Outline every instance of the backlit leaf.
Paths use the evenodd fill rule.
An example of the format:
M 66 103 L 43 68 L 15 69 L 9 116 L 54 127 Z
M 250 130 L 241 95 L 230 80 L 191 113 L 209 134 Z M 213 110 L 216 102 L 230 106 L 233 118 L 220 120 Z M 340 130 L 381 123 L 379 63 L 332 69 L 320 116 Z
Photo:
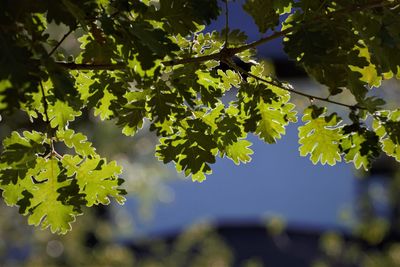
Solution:
M 376 134 L 380 137 L 380 141 L 382 145 L 382 150 L 387 153 L 387 155 L 394 157 L 398 161 L 400 161 L 400 110 L 396 110 L 391 112 L 389 111 L 382 111 L 379 115 L 387 118 L 386 121 L 380 120 L 375 118 L 373 122 L 373 127 Z
M 239 165 L 240 162 L 246 163 L 251 161 L 251 159 L 250 155 L 254 154 L 253 153 L 253 149 L 252 151 L 249 147 L 253 144 L 247 140 L 243 139 L 244 140 L 239 140 L 239 141 L 227 146 L 225 150 L 227 157 L 231 158 L 235 163 L 235 164 Z
M 87 137 L 82 134 L 83 133 L 75 133 L 73 130 L 69 129 L 67 130 L 59 130 L 56 135 L 59 140 L 64 142 L 66 146 L 70 148 L 74 148 L 75 152 L 80 155 L 83 156 L 87 156 L 94 155 L 95 153 L 95 149 L 93 148 L 91 143 L 87 141 Z
M 345 154 L 344 158 L 346 162 L 353 162 L 354 166 L 358 169 L 362 167 L 366 170 L 370 169 L 373 160 L 378 157 L 380 153 L 379 140 L 378 136 L 373 132 L 369 131 L 364 128 L 360 128 L 358 132 L 352 132 L 344 137 L 341 142 L 341 146 L 342 150 Z
M 70 181 L 59 182 L 58 177 L 61 171 L 57 160 L 53 159 L 47 159 L 38 158 L 37 167 L 38 172 L 33 177 L 38 183 L 32 183 L 30 188 L 27 188 L 25 192 L 28 192 L 24 196 L 30 204 L 25 210 L 24 215 L 28 215 L 28 223 L 36 226 L 40 224 L 43 229 L 49 227 L 54 234 L 56 232 L 64 234 L 71 229 L 70 223 L 74 221 L 76 216 L 80 214 L 70 205 L 66 205 L 59 200 L 58 190 L 63 187 L 69 185 Z M 23 199 L 19 200 L 22 202 Z
M 110 197 L 114 198 L 121 204 L 126 200 L 121 194 L 119 187 L 121 181 L 118 179 L 118 175 L 122 172 L 122 168 L 117 165 L 115 161 L 108 163 L 103 159 L 98 156 L 83 159 L 79 156 L 75 156 L 65 155 L 61 161 L 67 170 L 66 175 L 69 176 L 74 176 L 80 189 L 80 193 L 85 195 L 86 204 L 89 208 L 94 205 L 103 204 L 105 205 L 110 203 Z
M 341 120 L 335 113 L 329 116 L 325 116 L 326 109 L 317 117 L 313 119 L 312 113 L 316 106 L 312 106 L 305 109 L 302 121 L 307 123 L 304 125 L 299 127 L 299 144 L 301 145 L 299 149 L 301 156 L 307 156 L 309 153 L 311 161 L 315 164 L 319 162 L 324 165 L 325 164 L 334 165 L 342 160 L 339 151 L 339 144 L 342 137 L 342 133 L 339 124 Z
M 50 105 L 48 111 L 47 111 L 49 118 L 51 127 L 53 128 L 57 128 L 63 129 L 67 127 L 69 122 L 74 120 L 75 118 L 76 117 L 81 115 L 81 111 L 76 111 L 70 106 L 66 103 L 58 100 L 53 104 L 55 105 Z

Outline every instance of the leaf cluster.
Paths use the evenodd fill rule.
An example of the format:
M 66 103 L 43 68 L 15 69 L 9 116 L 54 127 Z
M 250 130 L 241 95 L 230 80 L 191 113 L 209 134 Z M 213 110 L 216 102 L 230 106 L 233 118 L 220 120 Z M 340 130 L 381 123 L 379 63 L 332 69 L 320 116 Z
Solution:
M 356 168 L 369 169 L 372 162 L 381 152 L 400 160 L 400 110 L 386 110 L 384 100 L 372 94 L 383 80 L 400 77 L 400 5 L 393 0 L 365 1 L 270 0 L 266 1 L 246 0 L 242 8 L 252 17 L 260 32 L 268 35 L 253 43 L 247 43 L 247 36 L 239 29 L 226 28 L 220 31 L 206 32 L 204 27 L 221 13 L 220 2 L 213 0 L 196 1 L 188 0 L 129 1 L 125 0 L 73 0 L 32 2 L 0 0 L 0 60 L 2 67 L 0 71 L 0 113 L 5 116 L 20 108 L 34 121 L 43 123 L 32 125 L 36 130 L 22 132 L 18 128 L 4 141 L 0 162 L 0 187 L 7 205 L 18 205 L 21 213 L 27 216 L 30 224 L 49 226 L 53 232 L 65 233 L 83 206 L 107 204 L 112 197 L 122 204 L 124 191 L 121 187 L 121 168 L 114 162 L 101 157 L 83 134 L 70 129 L 70 123 L 81 117 L 89 110 L 102 120 L 112 120 L 125 135 L 132 136 L 146 124 L 159 138 L 155 156 L 165 163 L 173 162 L 177 170 L 197 181 L 204 181 L 217 157 L 227 157 L 236 164 L 250 162 L 252 153 L 247 136 L 253 134 L 271 145 L 282 138 L 289 123 L 296 123 L 298 110 L 291 99 L 293 93 L 308 98 L 313 103 L 302 112 L 302 124 L 299 128 L 300 156 L 310 156 L 311 162 L 332 165 L 339 161 L 353 162 Z M 313 95 L 298 90 L 265 71 L 266 67 L 256 54 L 256 46 L 283 36 L 284 51 L 314 79 L 328 88 L 329 96 Z M 66 37 L 74 38 L 80 45 L 80 53 L 67 59 L 61 52 Z M 48 24 L 65 26 L 68 30 L 62 39 L 55 41 L 48 31 Z M 347 108 L 348 118 L 342 119 L 324 107 L 323 102 Z M 332 95 L 351 94 L 355 101 L 348 103 L 331 100 Z M 253 65 L 246 71 L 235 63 L 240 60 Z M 65 146 L 67 153 L 57 152 L 59 146 Z

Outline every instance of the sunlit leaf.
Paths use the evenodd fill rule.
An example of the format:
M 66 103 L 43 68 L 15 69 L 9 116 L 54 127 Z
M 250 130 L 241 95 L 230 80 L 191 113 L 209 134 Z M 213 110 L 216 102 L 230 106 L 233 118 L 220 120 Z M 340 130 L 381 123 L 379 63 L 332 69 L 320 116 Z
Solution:
M 66 176 L 74 176 L 79 187 L 79 192 L 85 195 L 86 205 L 90 207 L 99 204 L 110 204 L 110 197 L 115 198 L 119 203 L 123 203 L 126 199 L 121 195 L 121 191 L 119 188 L 121 181 L 117 178 L 123 169 L 117 165 L 115 161 L 108 163 L 103 159 L 98 156 L 83 159 L 79 156 L 75 156 L 65 155 L 61 161 L 66 170 Z
M 81 133 L 75 133 L 73 130 L 70 129 L 66 130 L 59 130 L 56 135 L 59 140 L 64 142 L 66 146 L 70 148 L 74 148 L 75 152 L 80 155 L 83 156 L 87 156 L 94 155 L 95 153 L 95 149 L 93 148 L 91 143 L 87 141 L 87 137 Z
M 305 125 L 299 127 L 299 144 L 301 145 L 299 149 L 301 156 L 307 156 L 309 153 L 311 161 L 315 164 L 319 162 L 324 165 L 325 164 L 334 165 L 342 160 L 339 152 L 339 144 L 342 137 L 341 127 L 338 125 L 341 120 L 335 113 L 329 116 L 325 115 L 327 109 L 323 109 L 322 113 L 314 117 L 313 113 L 317 107 L 312 106 L 305 109 L 302 121 L 306 123 Z
M 386 120 L 382 120 L 378 117 L 374 119 L 373 123 L 373 127 L 376 134 L 380 137 L 380 141 L 382 144 L 382 150 L 387 153 L 387 155 L 394 157 L 398 161 L 400 161 L 400 110 L 396 110 L 391 112 L 389 111 L 383 111 L 379 113 L 384 119 L 386 116 Z
M 249 147 L 253 144 L 247 140 L 239 140 L 239 141 L 227 146 L 225 150 L 227 157 L 231 158 L 237 165 L 241 162 L 246 163 L 251 161 L 251 157 L 249 156 L 253 154 L 253 152 Z
M 352 130 L 349 134 L 345 135 L 341 142 L 341 148 L 345 154 L 344 158 L 346 162 L 353 162 L 355 167 L 358 169 L 362 167 L 366 170 L 370 169 L 373 160 L 378 157 L 380 153 L 379 140 L 378 136 L 374 132 L 366 130 L 365 128 L 359 128 L 359 130 L 354 132 Z M 343 127 L 344 131 L 346 131 L 346 127 Z

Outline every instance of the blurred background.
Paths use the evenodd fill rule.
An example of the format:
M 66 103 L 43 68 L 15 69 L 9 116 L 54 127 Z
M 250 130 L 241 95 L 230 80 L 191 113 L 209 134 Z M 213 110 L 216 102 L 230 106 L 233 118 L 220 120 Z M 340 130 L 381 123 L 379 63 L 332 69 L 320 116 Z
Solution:
M 154 158 L 154 149 L 157 139 L 145 126 L 134 138 L 126 137 L 110 122 L 103 122 L 89 114 L 70 126 L 85 133 L 101 155 L 115 159 L 124 167 L 125 186 L 128 192 L 128 201 L 123 207 L 116 204 L 88 209 L 73 225 L 73 231 L 64 236 L 53 235 L 47 230 L 43 231 L 27 225 L 26 218 L 19 215 L 17 209 L 7 207 L 0 201 L 0 266 L 216 266 L 244 266 L 248 267 L 265 266 L 310 266 L 317 267 L 340 266 L 400 266 L 400 165 L 390 158 L 380 158 L 369 172 L 356 171 L 351 164 L 340 163 L 332 167 L 311 164 L 310 159 L 299 157 L 297 130 L 300 123 L 288 126 L 286 136 L 275 145 L 267 145 L 256 137 L 250 136 L 254 153 L 252 161 L 245 165 L 237 166 L 228 159 L 219 159 L 213 167 L 213 173 L 200 185 L 175 173 L 174 166 L 164 165 Z M 259 47 L 259 55 L 269 62 L 272 72 L 298 89 L 319 95 L 325 90 L 311 80 L 286 57 L 279 39 Z M 252 42 L 261 37 L 250 17 L 241 10 L 242 1 L 230 2 L 230 28 L 244 30 Z M 24 114 L 18 113 L 4 119 L 1 124 L 0 137 L 4 138 L 12 129 L 29 127 L 29 120 Z M 399 102 L 399 83 L 390 80 L 378 91 L 392 101 L 387 107 L 397 106 Z M 75 38 L 71 36 L 63 48 L 66 54 L 75 53 L 78 48 Z M 65 28 L 53 25 L 49 30 L 57 41 L 63 36 Z M 222 17 L 206 30 L 220 30 L 226 25 Z M 299 113 L 309 104 L 308 100 L 294 98 Z M 346 115 L 345 111 L 328 106 L 330 110 Z M 346 95 L 339 95 L 340 100 L 351 101 Z

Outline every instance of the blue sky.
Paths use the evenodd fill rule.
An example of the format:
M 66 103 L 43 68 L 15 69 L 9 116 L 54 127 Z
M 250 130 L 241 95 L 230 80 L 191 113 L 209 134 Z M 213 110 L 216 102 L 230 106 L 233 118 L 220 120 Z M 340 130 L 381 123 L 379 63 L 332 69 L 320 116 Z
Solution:
M 157 203 L 154 208 L 154 218 L 150 221 L 143 222 L 137 221 L 136 230 L 140 233 L 148 233 L 153 234 L 174 232 L 199 221 L 208 220 L 218 223 L 235 223 L 250 222 L 259 223 L 266 217 L 278 215 L 284 218 L 289 225 L 316 229 L 341 228 L 345 226 L 345 222 L 341 221 L 339 217 L 340 210 L 351 207 L 354 201 L 356 184 L 351 164 L 340 163 L 334 166 L 313 165 L 310 160 L 299 156 L 297 140 L 297 125 L 288 126 L 287 135 L 276 144 L 270 145 L 253 136 L 249 138 L 253 145 L 254 154 L 251 162 L 237 166 L 228 159 L 220 159 L 212 167 L 214 172 L 202 183 L 194 183 L 190 179 L 178 180 L 169 184 L 173 193 L 172 203 Z M 126 207 L 132 214 L 137 214 L 135 202 L 129 202 Z

